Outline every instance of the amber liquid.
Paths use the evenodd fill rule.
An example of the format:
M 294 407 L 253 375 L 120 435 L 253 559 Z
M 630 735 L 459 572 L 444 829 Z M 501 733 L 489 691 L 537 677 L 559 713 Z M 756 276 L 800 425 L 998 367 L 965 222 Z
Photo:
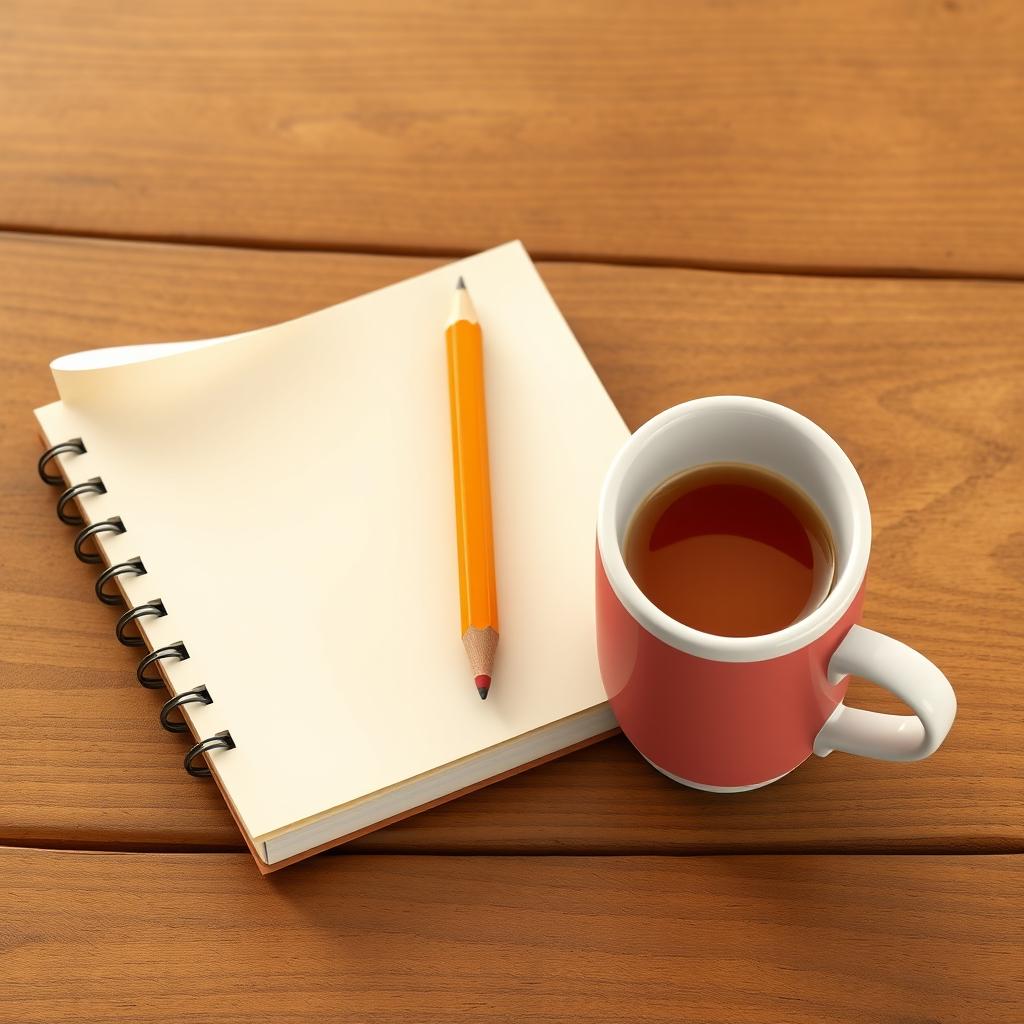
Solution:
M 766 470 L 742 464 L 711 464 L 689 470 L 666 481 L 648 496 L 635 513 L 627 531 L 624 553 L 628 570 L 639 587 L 654 604 L 673 619 L 706 633 L 735 637 L 758 636 L 781 630 L 811 613 L 824 601 L 833 586 L 835 571 L 835 546 L 825 519 L 810 499 L 792 483 Z

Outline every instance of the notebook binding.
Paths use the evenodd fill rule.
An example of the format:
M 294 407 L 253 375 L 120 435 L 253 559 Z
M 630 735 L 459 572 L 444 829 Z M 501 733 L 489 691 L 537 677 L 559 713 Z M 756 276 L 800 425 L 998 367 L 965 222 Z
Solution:
M 65 524 L 80 527 L 73 546 L 76 557 L 87 564 L 103 564 L 103 555 L 94 538 L 103 533 L 122 534 L 128 532 L 119 515 L 87 525 L 77 498 L 86 493 L 105 494 L 107 490 L 101 476 L 74 484 L 49 468 L 56 456 L 64 454 L 83 454 L 88 450 L 82 438 L 72 438 L 47 448 L 38 460 L 37 473 L 46 485 L 63 488 L 56 505 L 57 516 Z M 137 624 L 144 617 L 162 617 L 168 614 L 161 598 L 155 598 L 137 606 L 128 608 L 119 618 L 114 629 L 118 642 L 131 647 L 144 647 L 147 643 Z M 159 671 L 161 661 L 167 659 L 185 660 L 190 656 L 184 643 L 179 641 L 147 652 L 140 661 L 136 673 L 139 684 L 151 690 L 166 685 L 166 679 Z M 203 762 L 211 751 L 234 749 L 235 743 L 227 729 L 194 744 L 184 756 L 183 767 L 190 776 L 201 778 L 212 776 L 211 769 Z M 121 590 L 113 592 L 106 589 L 107 584 L 123 575 L 145 576 L 147 572 L 141 558 L 135 557 L 127 561 L 108 565 L 98 576 L 94 587 L 97 599 L 108 606 L 126 603 Z M 174 710 L 190 703 L 211 704 L 213 700 L 205 686 L 199 686 L 172 697 L 163 704 L 159 716 L 160 723 L 167 731 L 185 733 L 189 727 L 182 717 L 170 718 Z M 157 665 L 158 675 L 146 675 L 146 669 Z M 67 508 L 73 503 L 79 507 L 78 515 Z M 92 540 L 92 551 L 83 545 Z

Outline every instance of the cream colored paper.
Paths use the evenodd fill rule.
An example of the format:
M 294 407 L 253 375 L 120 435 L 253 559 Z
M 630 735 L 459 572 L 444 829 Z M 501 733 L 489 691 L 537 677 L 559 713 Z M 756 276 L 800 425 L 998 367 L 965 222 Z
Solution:
M 297 320 L 226 339 L 116 350 L 55 361 L 53 371 L 62 400 L 36 413 L 49 439 L 82 436 L 89 452 L 62 460 L 74 481 L 101 475 L 108 493 L 83 499 L 90 519 L 121 515 L 127 533 L 102 541 L 111 560 L 142 556 L 149 574 L 125 584 L 133 603 L 162 597 L 169 614 L 145 625 L 151 646 L 184 640 L 192 657 L 168 668 L 175 693 L 204 682 L 215 702 L 190 712 L 200 736 L 229 728 L 237 749 L 213 754 L 218 772 L 251 836 L 263 836 L 603 702 L 593 627 L 594 519 L 600 482 L 626 428 L 520 244 L 513 243 Z M 461 643 L 443 326 L 457 276 L 464 275 L 484 330 L 501 636 L 494 685 L 486 703 L 476 693 Z

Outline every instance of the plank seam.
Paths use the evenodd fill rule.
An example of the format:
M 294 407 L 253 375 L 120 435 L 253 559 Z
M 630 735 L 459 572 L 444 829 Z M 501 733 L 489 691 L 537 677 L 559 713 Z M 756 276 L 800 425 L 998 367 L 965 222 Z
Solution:
M 965 841 L 954 846 L 934 843 L 837 848 L 826 846 L 797 846 L 777 844 L 760 847 L 732 847 L 716 846 L 673 849 L 654 848 L 619 850 L 600 848 L 549 848 L 519 849 L 513 846 L 500 849 L 491 848 L 475 850 L 438 847 L 413 850 L 391 849 L 366 849 L 357 845 L 340 847 L 326 851 L 318 856 L 367 856 L 400 857 L 407 856 L 557 858 L 585 857 L 598 858 L 654 857 L 679 858 L 741 856 L 1011 856 L 1024 855 L 1024 843 L 995 840 Z M 30 841 L 0 840 L 0 849 L 24 849 L 57 852 L 207 855 L 229 855 L 248 854 L 247 848 L 197 844 L 185 846 L 165 843 L 127 842 L 122 843 L 86 842 L 70 839 L 66 841 L 52 840 L 43 844 Z
M 1010 283 L 1024 283 L 1024 274 L 989 273 L 892 266 L 873 267 L 782 264 L 678 259 L 531 249 L 531 256 L 536 262 L 585 264 L 623 268 L 670 269 L 706 272 L 791 277 Z M 236 236 L 151 234 L 122 234 L 98 231 L 66 231 L 35 226 L 0 223 L 0 235 L 47 238 L 71 241 L 101 241 L 136 244 L 203 247 L 252 251 L 314 253 L 341 255 L 444 259 L 453 260 L 472 255 L 477 249 L 435 247 L 332 244 L 313 241 L 268 240 Z

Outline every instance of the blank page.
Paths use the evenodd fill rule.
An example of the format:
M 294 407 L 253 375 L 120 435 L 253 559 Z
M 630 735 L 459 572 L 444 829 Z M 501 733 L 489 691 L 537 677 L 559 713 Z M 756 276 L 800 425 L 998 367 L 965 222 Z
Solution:
M 132 604 L 161 597 L 168 615 L 144 624 L 151 647 L 183 640 L 191 658 L 164 664 L 175 693 L 205 683 L 215 701 L 188 711 L 199 736 L 229 729 L 237 747 L 210 758 L 248 832 L 256 839 L 605 701 L 596 658 L 593 621 L 594 525 L 600 480 L 628 432 L 521 245 L 513 243 L 285 324 L 210 342 L 103 351 L 56 361 L 53 368 L 62 400 L 37 412 L 49 437 L 82 436 L 89 452 L 64 461 L 75 482 L 101 475 L 108 493 L 82 499 L 91 519 L 121 515 L 127 533 L 102 540 L 108 559 L 143 558 L 149 574 L 125 582 Z M 501 637 L 490 698 L 478 699 L 461 641 L 444 329 L 456 279 L 463 274 L 481 321 L 484 341 Z

